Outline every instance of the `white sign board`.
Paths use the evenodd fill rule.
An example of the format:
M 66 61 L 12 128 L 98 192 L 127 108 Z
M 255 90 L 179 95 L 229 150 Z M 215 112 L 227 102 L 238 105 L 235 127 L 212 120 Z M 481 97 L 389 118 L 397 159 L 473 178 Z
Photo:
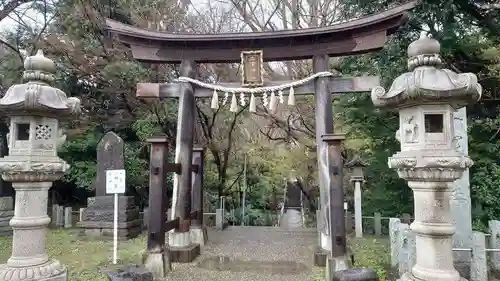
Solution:
M 106 193 L 111 194 L 125 193 L 126 178 L 126 174 L 124 169 L 119 169 L 121 170 L 106 170 Z
M 113 264 L 117 264 L 118 252 L 117 254 L 118 238 L 118 226 L 117 228 L 118 222 L 118 194 L 125 193 L 126 179 L 126 174 L 124 168 L 119 170 L 106 170 L 106 193 L 110 194 L 114 194 L 114 212 L 113 227 L 114 231 L 113 232 L 114 236 L 113 251 Z

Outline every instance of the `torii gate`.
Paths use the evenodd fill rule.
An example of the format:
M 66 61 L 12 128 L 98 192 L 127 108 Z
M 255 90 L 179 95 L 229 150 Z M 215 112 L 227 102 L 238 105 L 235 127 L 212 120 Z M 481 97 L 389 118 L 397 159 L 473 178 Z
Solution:
M 177 252 L 192 251 L 185 256 L 193 256 L 196 251 L 190 237 L 190 227 L 192 168 L 193 134 L 195 122 L 195 99 L 212 97 L 212 107 L 218 107 L 218 97 L 214 90 L 223 91 L 227 90 L 232 93 L 231 112 L 236 105 L 236 92 L 251 94 L 250 109 L 255 101 L 255 96 L 263 96 L 265 105 L 268 92 L 272 92 L 270 106 L 273 106 L 274 91 L 280 91 L 280 97 L 288 95 L 289 103 L 294 104 L 294 96 L 314 94 L 316 102 L 315 113 L 316 135 L 322 215 L 321 246 L 323 250 L 330 251 L 334 269 L 343 269 L 349 262 L 346 251 L 343 182 L 341 146 L 344 136 L 334 132 L 331 94 L 366 92 L 379 85 L 379 77 L 329 77 L 329 56 L 342 56 L 368 53 L 381 49 L 389 38 L 406 19 L 406 12 L 416 5 L 416 0 L 377 14 L 344 23 L 325 27 L 269 32 L 217 34 L 191 34 L 155 32 L 137 28 L 111 20 L 106 20 L 107 30 L 121 42 L 129 46 L 135 59 L 150 63 L 180 63 L 180 79 L 173 83 L 138 83 L 137 88 L 137 97 L 141 99 L 179 98 L 179 103 L 175 163 L 173 164 L 177 173 L 174 180 L 173 218 L 179 218 L 176 228 L 169 238 L 169 249 Z M 315 74 L 301 81 L 264 81 L 262 77 L 262 62 L 307 59 L 312 59 Z M 209 85 L 195 79 L 196 63 L 234 63 L 242 61 L 243 69 L 242 84 L 234 83 L 224 83 L 216 85 Z M 164 245 L 165 238 L 155 236 L 156 242 L 148 243 L 148 249 L 151 255 L 159 255 L 158 245 Z M 157 224 L 163 224 L 165 220 L 164 214 L 159 214 Z M 154 212 L 155 206 L 150 206 L 150 212 Z M 254 88 L 241 88 L 245 86 L 254 86 Z M 159 263 L 156 267 L 165 267 Z

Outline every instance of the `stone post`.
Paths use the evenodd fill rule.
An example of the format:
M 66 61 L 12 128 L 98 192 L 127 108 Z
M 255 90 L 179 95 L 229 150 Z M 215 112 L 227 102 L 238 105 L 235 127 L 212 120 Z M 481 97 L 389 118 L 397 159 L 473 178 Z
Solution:
M 453 183 L 451 197 L 451 209 L 454 222 L 456 226 L 456 231 L 453 237 L 453 248 L 471 248 L 473 243 L 472 238 L 471 198 L 470 195 L 469 169 L 466 169 L 461 178 L 457 180 Z M 467 117 L 466 108 L 462 107 L 454 113 L 454 129 L 455 133 L 456 149 L 466 155 L 468 155 Z M 462 276 L 468 278 L 470 274 L 470 269 L 471 253 L 467 251 L 454 251 L 454 258 L 455 266 L 461 275 Z
M 355 208 L 355 229 L 356 237 L 363 237 L 363 233 L 362 212 L 362 200 L 361 185 L 361 181 L 354 181 L 355 188 L 354 192 Z
M 345 167 L 351 169 L 351 176 L 350 181 L 354 183 L 355 187 L 354 194 L 355 216 L 355 229 L 356 237 L 363 237 L 362 210 L 362 196 L 361 185 L 364 181 L 363 169 L 366 165 L 357 154 L 351 161 L 345 164 Z
M 397 218 L 390 218 L 389 223 L 390 251 L 391 259 L 391 263 L 390 263 L 392 268 L 396 268 L 398 264 L 399 258 L 399 245 L 400 247 L 399 238 L 401 221 Z
M 72 228 L 73 224 L 72 219 L 72 207 L 65 207 L 64 210 L 64 228 Z
M 57 220 L 59 205 L 57 204 L 53 204 L 52 207 L 51 221 L 53 226 L 57 226 Z
M 492 220 L 490 220 L 489 223 L 490 234 L 491 234 L 489 242 L 489 248 L 492 249 L 500 249 L 500 221 Z M 500 272 L 500 252 L 492 252 L 490 253 L 492 269 L 497 272 Z
M 400 145 L 401 151 L 389 158 L 389 167 L 395 169 L 400 177 L 407 181 L 414 194 L 414 209 L 415 219 L 411 226 L 411 231 L 415 234 L 416 250 L 416 261 L 414 266 L 402 276 L 401 280 L 432 281 L 436 280 L 457 281 L 461 278 L 453 263 L 452 237 L 455 232 L 451 210 L 451 189 L 453 182 L 460 178 L 473 163 L 463 152 L 456 149 L 456 140 L 454 136 L 454 114 L 456 110 L 481 97 L 482 89 L 475 74 L 469 73 L 458 74 L 448 69 L 442 69 L 443 63 L 439 55 L 441 45 L 436 40 L 423 37 L 408 46 L 408 72 L 397 77 L 388 91 L 381 87 L 372 88 L 371 98 L 376 106 L 394 108 L 399 111 L 399 130 L 395 133 Z
M 56 222 L 56 226 L 59 227 L 63 227 L 64 225 L 64 206 L 58 205 L 57 207 Z
M 10 117 L 10 126 L 8 139 L 9 155 L 0 159 L 0 169 L 3 180 L 12 182 L 13 187 L 16 191 L 15 213 L 10 223 L 13 229 L 12 253 L 6 264 L 0 265 L 0 280 L 55 280 L 60 281 L 67 280 L 67 269 L 57 261 L 49 258 L 47 253 L 45 240 L 47 225 L 51 222 L 47 214 L 48 191 L 54 181 L 60 179 L 69 168 L 68 164 L 57 156 L 57 147 L 65 138 L 61 133 L 59 126 L 62 118 L 74 116 L 80 112 L 80 101 L 76 98 L 67 98 L 65 93 L 49 85 L 54 79 L 55 65 L 53 61 L 44 57 L 42 52 L 38 51 L 36 55 L 26 58 L 24 65 L 25 70 L 22 78 L 28 83 L 12 86 L 0 100 L 0 114 Z
M 374 235 L 377 236 L 381 236 L 382 234 L 382 226 L 381 222 L 382 218 L 381 217 L 381 213 L 379 212 L 375 212 L 374 215 Z
M 78 220 L 79 222 L 83 220 L 83 214 L 86 208 L 80 208 L 79 211 L 79 220 Z

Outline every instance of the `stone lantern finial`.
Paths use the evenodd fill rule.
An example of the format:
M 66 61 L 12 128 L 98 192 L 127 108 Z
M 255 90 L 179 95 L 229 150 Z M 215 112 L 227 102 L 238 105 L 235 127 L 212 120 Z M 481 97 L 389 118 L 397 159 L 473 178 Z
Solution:
M 421 55 L 435 55 L 440 53 L 440 43 L 436 40 L 435 39 L 424 36 L 413 42 L 409 45 L 407 49 L 407 53 L 409 58 L 415 57 Z
M 54 74 L 56 70 L 56 66 L 53 61 L 45 57 L 42 50 L 38 50 L 36 55 L 27 57 L 24 62 L 24 68 L 25 70 L 23 74 L 23 79 L 28 82 L 31 81 L 46 82 L 48 85 L 54 81 Z

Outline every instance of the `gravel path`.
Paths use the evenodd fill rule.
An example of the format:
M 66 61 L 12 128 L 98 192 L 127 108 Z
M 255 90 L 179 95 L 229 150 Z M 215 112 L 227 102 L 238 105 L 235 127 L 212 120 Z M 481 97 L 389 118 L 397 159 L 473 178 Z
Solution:
M 225 231 L 208 230 L 209 243 L 202 249 L 202 253 L 192 264 L 173 264 L 173 270 L 165 280 L 187 281 L 191 280 L 196 281 L 271 281 L 312 281 L 314 276 L 319 276 L 312 270 L 313 251 L 317 238 L 316 229 L 305 229 L 289 230 L 272 227 L 228 227 Z

